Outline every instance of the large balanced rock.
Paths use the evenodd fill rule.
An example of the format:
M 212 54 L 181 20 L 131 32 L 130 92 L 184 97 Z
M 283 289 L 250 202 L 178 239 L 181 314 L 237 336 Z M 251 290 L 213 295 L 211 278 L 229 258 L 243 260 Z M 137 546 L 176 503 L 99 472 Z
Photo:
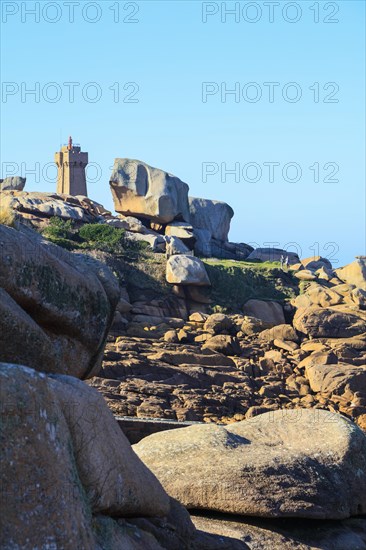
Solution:
M 197 229 L 209 231 L 211 238 L 221 241 L 227 241 L 230 228 L 230 221 L 234 214 L 233 210 L 229 205 L 224 202 L 200 198 L 189 197 L 189 204 L 190 220 L 194 228 Z
M 299 308 L 296 313 L 293 320 L 293 324 L 296 330 L 306 335 L 316 338 L 346 338 L 361 334 L 366 331 L 366 321 L 358 315 L 352 310 L 338 310 L 334 308 L 307 307 L 305 308 Z
M 260 300 L 254 299 L 250 299 L 244 304 L 243 311 L 244 315 L 256 318 L 261 320 L 273 326 L 285 324 L 285 320 L 282 306 L 278 302 Z
M 292 265 L 297 263 L 300 261 L 298 256 L 296 253 L 285 251 L 287 250 L 272 248 L 257 248 L 251 252 L 247 258 L 248 261 L 259 260 L 265 262 L 279 262 L 282 255 L 284 258 L 289 257 L 289 264 Z
M 366 513 L 366 438 L 363 432 L 350 421 L 339 415 L 322 410 L 302 409 L 270 412 L 226 427 L 215 425 L 197 426 L 155 434 L 144 439 L 133 448 L 145 463 L 156 475 L 168 493 L 190 509 L 210 510 L 237 514 L 270 517 L 291 517 L 340 519 Z
M 167 262 L 166 269 L 166 281 L 172 284 L 185 285 L 208 286 L 211 284 L 204 265 L 202 261 L 198 258 L 193 256 L 182 254 L 170 256 Z
M 176 177 L 160 169 L 152 167 L 142 161 L 130 159 L 116 158 L 110 179 L 110 185 L 116 211 L 125 215 L 140 216 L 159 223 L 168 223 L 176 218 L 189 222 L 188 185 Z
M 24 188 L 27 179 L 19 176 L 15 176 L 17 177 L 8 177 L 4 179 L 0 179 L 0 191 L 11 190 L 15 190 L 22 191 Z
M 39 234 L 20 225 L 19 231 L 0 224 L 0 361 L 22 364 L 44 372 L 69 374 L 80 378 L 84 378 L 95 375 L 99 369 L 108 332 L 120 294 L 118 282 L 106 266 L 88 256 L 73 254 L 42 239 Z
M 366 257 L 363 256 L 358 258 L 353 262 L 343 267 L 336 270 L 336 273 L 339 279 L 349 284 L 352 284 L 362 289 L 366 290 Z

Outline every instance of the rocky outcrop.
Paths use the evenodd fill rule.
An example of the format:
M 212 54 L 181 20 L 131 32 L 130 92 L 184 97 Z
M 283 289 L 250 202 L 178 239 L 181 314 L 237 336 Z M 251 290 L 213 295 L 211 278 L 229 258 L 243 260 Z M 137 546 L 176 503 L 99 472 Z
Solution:
M 90 383 L 101 391 L 111 408 L 116 414 L 141 417 L 148 416 L 181 420 L 192 420 L 210 422 L 233 423 L 271 410 L 301 408 L 322 408 L 332 411 L 338 411 L 357 422 L 360 427 L 366 430 L 366 394 L 363 383 L 366 360 L 366 335 L 343 339 L 302 339 L 290 325 L 278 325 L 270 330 L 264 330 L 268 325 L 254 318 L 216 314 L 208 317 L 196 312 L 184 323 L 178 324 L 176 319 L 164 320 L 151 328 L 140 325 L 140 333 L 131 324 L 127 331 L 128 336 L 119 336 L 116 343 L 108 343 L 100 378 L 91 379 Z M 320 374 L 324 365 L 331 366 L 324 383 L 315 387 L 309 366 L 318 365 Z M 210 346 L 206 345 L 214 334 L 220 337 Z
M 188 255 L 181 254 L 179 255 L 173 255 L 168 258 L 166 269 L 166 278 L 168 283 L 180 285 L 210 286 L 210 282 L 203 262 L 198 258 Z
M 340 268 L 335 271 L 340 280 L 346 282 L 344 283 L 352 284 L 364 290 L 366 289 L 366 257 L 363 256 L 358 258 L 353 262 L 349 264 L 344 267 Z
M 141 161 L 129 159 L 116 158 L 110 179 L 110 184 L 116 212 L 126 215 L 139 216 L 160 223 L 168 223 L 175 219 L 178 219 L 189 222 L 188 185 L 176 177 L 162 170 L 152 167 Z
M 366 331 L 366 320 L 361 317 L 353 310 L 345 308 L 341 310 L 329 307 L 328 308 L 310 307 L 305 308 L 299 308 L 296 313 L 293 322 L 295 328 L 301 333 L 309 336 L 313 338 L 346 338 L 361 334 Z
M 8 177 L 4 179 L 0 179 L 0 191 L 10 190 L 14 190 L 21 191 L 25 188 L 26 178 L 25 178 L 17 176 L 15 177 Z
M 364 514 L 366 510 L 366 436 L 351 422 L 340 416 L 324 411 L 293 411 L 268 413 L 227 427 L 215 426 L 197 426 L 151 435 L 134 446 L 136 453 L 156 475 L 168 493 L 190 509 L 210 510 L 236 514 L 270 517 L 295 517 L 325 519 L 341 519 Z
M 23 364 L 38 370 L 50 373 L 63 373 L 82 378 L 95 375 L 100 368 L 105 343 L 120 293 L 117 281 L 107 267 L 85 255 L 75 255 L 42 239 L 37 233 L 21 225 L 18 230 L 0 225 L 0 291 L 1 295 L 0 308 L 0 361 Z
M 189 197 L 189 203 L 190 221 L 195 229 L 204 230 L 210 233 L 210 239 L 215 239 L 218 241 L 226 242 L 228 239 L 228 235 L 230 228 L 230 221 L 234 214 L 233 210 L 229 205 L 224 202 L 200 198 Z M 208 233 L 206 235 L 208 238 Z
M 92 514 L 118 515 L 122 517 L 129 515 L 154 516 L 167 514 L 170 506 L 168 498 L 155 478 L 136 456 L 99 395 L 78 380 L 56 375 L 52 378 L 21 366 L 1 364 L 0 371 L 1 378 L 2 428 L 2 441 L 7 443 L 1 453 L 2 458 L 1 479 L 2 518 L 4 525 L 2 536 L 3 548 L 28 547 L 43 547 L 46 541 L 57 547 L 92 547 L 93 535 Z
M 0 499 L 2 526 L 1 547 L 5 550 L 17 548 L 91 548 L 101 550 L 126 548 L 160 550 L 198 550 L 204 547 L 208 550 L 216 550 L 216 538 L 196 531 L 185 509 L 169 498 L 156 478 L 136 455 L 100 395 L 77 379 L 59 375 L 48 376 L 23 366 L 0 363 L 1 442 Z
M 79 222 L 88 223 L 97 221 L 102 217 L 111 217 L 111 213 L 100 204 L 84 196 L 78 196 L 62 195 L 55 193 L 23 192 L 22 191 L 2 191 L 0 198 L 2 206 L 9 208 L 17 212 L 24 218 L 35 222 L 40 221 L 46 218 L 57 217 L 64 219 L 70 219 Z

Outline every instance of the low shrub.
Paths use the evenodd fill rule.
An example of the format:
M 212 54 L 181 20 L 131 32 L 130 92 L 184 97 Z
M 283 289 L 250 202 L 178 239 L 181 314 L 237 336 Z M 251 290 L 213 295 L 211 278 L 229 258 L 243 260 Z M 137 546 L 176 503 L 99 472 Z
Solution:
M 73 224 L 71 220 L 64 220 L 58 217 L 51 217 L 49 224 L 43 231 L 43 235 L 51 240 L 55 239 L 71 239 L 72 241 L 73 235 Z
M 86 248 L 96 248 L 116 253 L 120 252 L 124 247 L 124 237 L 125 229 L 117 228 L 108 225 L 100 224 L 84 224 L 77 233 Z

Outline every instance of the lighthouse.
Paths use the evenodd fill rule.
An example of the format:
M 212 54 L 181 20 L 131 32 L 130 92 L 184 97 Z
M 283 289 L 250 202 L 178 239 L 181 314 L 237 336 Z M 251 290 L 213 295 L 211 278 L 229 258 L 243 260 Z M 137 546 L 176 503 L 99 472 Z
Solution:
M 62 146 L 60 151 L 55 154 L 55 162 L 58 168 L 57 185 L 57 193 L 62 194 L 87 196 L 87 190 L 85 169 L 88 163 L 88 152 L 81 152 L 81 148 L 79 144 L 73 144 L 72 136 L 70 136 L 67 145 Z

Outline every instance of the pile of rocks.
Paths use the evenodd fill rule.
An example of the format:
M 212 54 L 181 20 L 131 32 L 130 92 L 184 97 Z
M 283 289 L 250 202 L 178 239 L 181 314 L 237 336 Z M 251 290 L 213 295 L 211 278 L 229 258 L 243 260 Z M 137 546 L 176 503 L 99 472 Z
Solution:
M 270 410 L 299 408 L 323 408 L 334 412 L 338 411 L 355 420 L 362 428 L 366 429 L 366 313 L 363 304 L 353 301 L 363 295 L 363 290 L 350 282 L 344 283 L 338 277 L 348 278 L 364 286 L 365 260 L 359 259 L 348 267 L 333 273 L 330 281 L 320 278 L 304 283 L 303 293 L 293 301 L 295 312 L 292 323 L 286 323 L 283 308 L 279 303 L 251 299 L 245 304 L 243 313 L 235 315 L 192 313 L 187 320 L 167 317 L 160 324 L 140 326 L 135 323 L 127 324 L 125 334 L 115 338 L 110 337 L 100 377 L 90 382 L 103 393 L 114 413 L 123 415 L 230 423 Z

